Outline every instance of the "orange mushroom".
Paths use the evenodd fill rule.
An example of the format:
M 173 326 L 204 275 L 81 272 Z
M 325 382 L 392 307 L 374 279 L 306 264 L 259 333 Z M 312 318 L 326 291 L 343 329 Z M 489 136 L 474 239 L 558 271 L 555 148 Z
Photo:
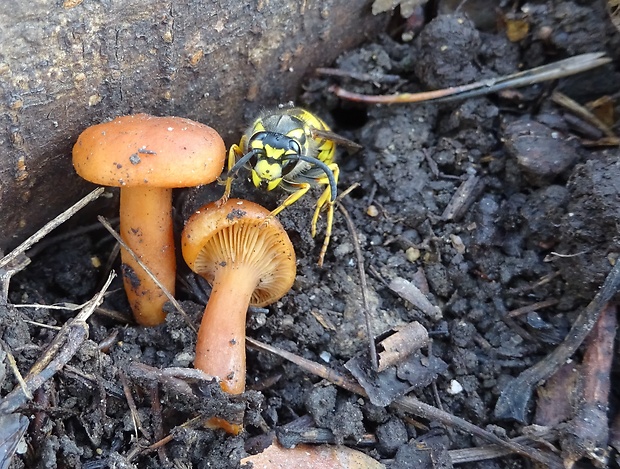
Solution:
M 210 375 L 220 377 L 223 391 L 233 394 L 243 393 L 245 386 L 245 325 L 248 306 L 262 307 L 275 302 L 286 294 L 293 284 L 296 273 L 296 261 L 293 246 L 285 231 L 277 219 L 270 217 L 270 211 L 252 202 L 236 199 L 231 199 L 219 206 L 218 202 L 205 205 L 189 219 L 183 231 L 181 241 L 183 257 L 192 270 L 205 278 L 212 286 L 212 291 L 199 328 L 196 349 L 195 367 Z
M 120 187 L 120 236 L 172 295 L 175 289 L 176 265 L 174 250 L 172 211 L 172 188 L 194 186 L 213 182 L 222 172 L 225 156 L 225 145 L 217 132 L 208 126 L 180 117 L 156 117 L 144 114 L 117 117 L 111 122 L 99 124 L 86 129 L 79 137 L 73 149 L 73 163 L 78 175 L 97 184 Z M 162 323 L 166 317 L 162 307 L 167 299 L 164 293 L 124 249 L 121 254 L 124 285 L 136 321 L 141 325 L 152 326 Z

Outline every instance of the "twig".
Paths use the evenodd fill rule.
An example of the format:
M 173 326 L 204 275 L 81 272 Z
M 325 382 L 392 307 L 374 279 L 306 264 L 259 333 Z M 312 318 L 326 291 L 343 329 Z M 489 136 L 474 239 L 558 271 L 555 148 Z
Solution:
M 38 243 L 29 250 L 28 256 L 33 257 L 43 250 L 51 246 L 54 246 L 63 241 L 69 239 L 98 230 L 102 230 L 101 223 L 93 223 L 89 225 L 82 226 L 60 234 L 46 237 L 42 242 Z M 111 222 L 117 222 L 119 218 L 115 218 Z
M 389 84 L 398 84 L 404 81 L 399 75 L 387 74 L 379 74 L 363 73 L 357 72 L 334 68 L 318 68 L 314 71 L 319 75 L 332 76 L 344 78 L 349 78 L 364 82 L 369 82 L 378 84 L 382 83 Z
M 82 383 L 87 387 L 93 389 L 99 385 L 100 380 L 95 374 L 88 373 L 69 364 L 66 364 L 62 371 L 64 375 L 72 378 Z M 116 398 L 120 400 L 124 397 L 122 388 L 115 382 L 104 380 L 103 382 L 103 386 L 108 395 Z
M 489 445 L 476 447 L 451 450 L 448 451 L 453 464 L 461 464 L 469 462 L 475 462 L 492 459 L 512 454 L 512 452 L 506 448 L 498 445 Z M 511 440 L 514 442 L 526 446 L 530 446 L 544 444 L 551 446 L 550 441 L 557 440 L 557 430 L 545 429 L 545 433 L 538 435 L 522 435 Z
M 507 313 L 507 316 L 512 318 L 533 312 L 548 307 L 553 306 L 559 303 L 559 300 L 555 299 L 549 299 L 534 303 L 512 310 Z
M 12 276 L 26 268 L 30 264 L 31 260 L 22 253 L 20 253 L 15 261 L 8 263 L 10 265 L 0 268 L 0 278 L 1 294 L 0 301 L 4 304 L 8 303 L 9 286 Z
M 475 200 L 482 192 L 485 186 L 484 180 L 478 176 L 472 175 L 462 182 L 457 190 L 454 194 L 441 215 L 441 219 L 445 221 L 458 221 L 465 213 Z
M 133 398 L 129 384 L 126 377 L 123 372 L 119 370 L 118 372 L 118 376 L 123 388 L 123 392 L 127 403 L 130 410 L 130 414 L 132 419 L 134 430 L 135 439 L 138 440 L 138 431 L 144 434 L 142 427 L 137 407 Z
M 336 86 L 329 88 L 333 93 L 346 100 L 369 103 L 380 104 L 410 103 L 417 102 L 444 102 L 486 95 L 506 89 L 526 86 L 545 81 L 558 79 L 580 73 L 611 62 L 610 58 L 604 56 L 604 53 L 599 52 L 579 55 L 535 68 L 501 77 L 486 79 L 473 83 L 445 89 L 418 93 L 404 93 L 389 95 L 367 95 L 350 92 Z
M 510 440 L 503 440 L 496 435 L 485 430 L 463 419 L 443 411 L 437 409 L 414 398 L 405 396 L 395 400 L 392 405 L 404 411 L 408 411 L 419 417 L 429 420 L 436 420 L 446 425 L 453 426 L 466 433 L 469 433 L 506 448 L 510 449 L 512 452 L 544 464 L 547 468 L 564 469 L 563 464 L 557 456 L 550 454 L 546 454 L 538 450 L 521 445 Z
M 312 361 L 292 353 L 264 343 L 250 337 L 246 337 L 246 342 L 258 350 L 266 351 L 286 359 L 303 369 L 315 375 L 325 379 L 340 387 L 356 394 L 365 396 L 366 392 L 360 385 L 348 377 L 324 365 Z
M 171 367 L 162 369 L 153 367 L 142 363 L 132 362 L 127 369 L 127 373 L 131 378 L 158 382 L 163 384 L 172 389 L 176 395 L 180 395 L 195 396 L 194 391 L 187 381 L 198 382 L 209 382 L 216 378 L 201 371 L 196 369 Z
M 156 383 L 150 389 L 151 396 L 150 397 L 152 413 L 152 419 L 154 428 L 154 434 L 156 441 L 161 441 L 165 436 L 163 427 L 162 406 L 162 402 L 160 398 L 159 387 Z M 171 465 L 166 453 L 164 445 L 158 449 L 158 454 L 160 461 L 161 467 L 170 467 Z
M 337 204 L 338 208 L 342 213 L 345 219 L 349 231 L 353 241 L 353 244 L 356 254 L 359 274 L 360 276 L 362 299 L 369 346 L 369 351 L 373 370 L 377 370 L 379 365 L 375 342 L 371 322 L 371 316 L 368 299 L 368 289 L 363 256 L 361 251 L 359 239 L 357 235 L 356 228 L 346 208 L 338 200 Z
M 552 352 L 546 357 L 535 365 L 524 371 L 503 390 L 496 404 L 495 413 L 496 418 L 513 419 L 521 422 L 525 421 L 526 408 L 532 394 L 533 387 L 550 376 L 563 364 L 570 358 L 593 328 L 602 311 L 620 288 L 620 262 L 617 262 L 608 275 L 603 285 L 593 299 L 579 315 L 572 326 L 564 341 Z
M 163 292 L 167 298 L 173 305 L 177 311 L 181 314 L 189 327 L 196 333 L 198 332 L 188 315 L 180 304 L 168 290 L 150 270 L 128 245 L 124 242 L 120 236 L 107 221 L 102 215 L 97 217 L 100 222 L 116 240 L 132 257 L 153 281 Z
M 549 284 L 551 281 L 560 276 L 560 271 L 556 271 L 545 275 L 532 284 L 528 284 L 517 288 L 509 289 L 508 293 L 512 295 L 522 295 L 534 290 L 542 286 Z
M 527 447 L 509 440 L 503 440 L 497 436 L 463 419 L 424 403 L 412 397 L 401 397 L 394 400 L 390 405 L 404 411 L 425 419 L 438 421 L 446 425 L 455 427 L 465 432 L 479 437 L 508 449 L 512 452 L 534 460 L 554 469 L 563 469 L 562 463 L 555 455 L 547 454 L 535 449 Z M 269 352 L 286 359 L 299 366 L 303 369 L 323 378 L 338 386 L 366 398 L 366 392 L 361 386 L 346 376 L 325 366 L 294 354 L 263 343 L 246 336 L 246 342 L 257 348 Z
M 203 416 L 199 416 L 193 418 L 174 428 L 167 436 L 145 448 L 139 446 L 132 449 L 126 456 L 126 460 L 130 462 L 138 456 L 157 450 L 174 439 L 174 436 L 180 429 L 196 427 L 200 425 L 203 421 L 208 419 Z
M 46 236 L 50 232 L 73 216 L 78 211 L 93 201 L 103 194 L 105 188 L 99 187 L 83 198 L 75 204 L 63 212 L 45 225 L 16 248 L 10 253 L 0 259 L 0 270 L 11 263 L 32 246 Z
M 10 349 L 4 340 L 0 339 L 0 345 L 4 350 L 8 359 L 10 367 L 22 390 L 25 396 L 28 400 L 32 400 L 33 396 L 26 384 L 23 377 L 18 368 L 14 357 Z
M 116 321 L 122 324 L 129 324 L 133 323 L 133 319 L 129 317 L 129 316 L 118 311 L 108 309 L 102 307 L 98 307 L 95 311 L 98 315 L 107 317 Z
M 608 412 L 611 381 L 610 376 L 614 351 L 614 344 L 617 327 L 617 309 L 615 305 L 608 304 L 599 317 L 594 328 L 588 336 L 586 349 L 581 368 L 581 394 L 577 400 L 577 409 L 574 417 L 567 426 L 566 433 L 561 443 L 565 466 L 570 469 L 578 461 L 585 457 L 591 460 L 596 467 L 608 467 L 609 452 L 608 448 L 609 434 Z
M 103 267 L 101 272 L 107 273 L 113 270 L 114 263 L 119 255 L 121 247 L 119 243 L 115 242 L 113 247 L 109 254 Z

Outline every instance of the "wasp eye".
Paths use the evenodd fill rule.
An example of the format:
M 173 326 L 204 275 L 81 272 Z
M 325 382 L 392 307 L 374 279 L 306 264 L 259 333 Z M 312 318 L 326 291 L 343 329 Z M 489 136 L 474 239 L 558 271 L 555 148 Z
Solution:
M 300 154 L 301 152 L 301 148 L 299 144 L 296 140 L 292 139 L 291 140 L 289 145 L 291 150 L 293 150 L 296 154 Z
M 282 176 L 284 176 L 288 174 L 293 170 L 296 165 L 297 160 L 285 160 L 282 165 Z
M 258 156 L 257 152 L 254 152 L 252 156 L 250 158 L 248 162 L 248 163 L 251 167 L 255 167 L 258 162 Z
M 253 136 L 249 139 L 252 141 L 260 141 L 264 140 L 264 139 L 267 134 L 266 132 L 262 131 L 261 131 L 251 135 Z

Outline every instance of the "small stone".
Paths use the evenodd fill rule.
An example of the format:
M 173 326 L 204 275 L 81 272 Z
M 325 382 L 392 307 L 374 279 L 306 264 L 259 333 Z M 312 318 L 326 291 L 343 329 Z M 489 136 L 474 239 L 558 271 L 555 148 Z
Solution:
M 371 217 L 375 217 L 379 215 L 379 211 L 377 207 L 375 205 L 371 205 L 367 207 L 366 214 Z
M 453 395 L 459 394 L 463 391 L 463 387 L 462 386 L 458 381 L 453 379 L 450 382 L 449 388 L 447 390 L 448 394 Z

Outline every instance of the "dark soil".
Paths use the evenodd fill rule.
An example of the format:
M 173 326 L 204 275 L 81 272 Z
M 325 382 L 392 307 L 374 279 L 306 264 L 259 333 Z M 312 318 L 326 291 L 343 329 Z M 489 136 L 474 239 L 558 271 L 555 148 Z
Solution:
M 417 320 L 432 333 L 432 348 L 423 352 L 446 364 L 437 368 L 432 385 L 417 386 L 413 395 L 473 423 L 511 437 L 522 434 L 523 424 L 495 419 L 493 411 L 499 394 L 518 373 L 538 362 L 564 338 L 576 314 L 591 300 L 620 254 L 620 152 L 617 147 L 585 147 L 582 142 L 600 137 L 595 130 L 556 105 L 548 97 L 556 89 L 581 102 L 620 93 L 620 37 L 607 18 L 603 1 L 552 1 L 528 4 L 529 35 L 517 43 L 509 42 L 504 30 L 480 30 L 465 16 L 437 16 L 408 42 L 400 41 L 402 29 L 341 57 L 335 66 L 348 72 L 402 76 L 398 91 L 436 89 L 506 74 L 585 52 L 606 51 L 616 62 L 558 83 L 546 83 L 510 93 L 443 104 L 358 105 L 338 101 L 327 90 L 334 80 L 310 79 L 298 102 L 327 120 L 337 132 L 365 146 L 361 152 L 339 154 L 340 191 L 360 183 L 343 201 L 357 229 L 367 274 L 372 331 L 377 334 Z M 172 307 L 166 323 L 150 330 L 121 321 L 131 315 L 118 277 L 103 304 L 118 315 L 95 314 L 90 320 L 90 337 L 63 369 L 18 410 L 31 420 L 24 441 L 11 461 L 10 468 L 233 468 L 270 432 L 307 415 L 306 427 L 322 429 L 304 441 L 342 443 L 366 452 L 392 469 L 452 466 L 445 451 L 485 443 L 468 434 L 378 405 L 325 381 L 274 355 L 248 349 L 248 392 L 241 396 L 224 396 L 218 386 L 193 383 L 182 391 L 168 380 L 149 380 L 135 371 L 136 362 L 159 368 L 192 367 L 196 335 Z M 248 336 L 341 371 L 353 356 L 364 361 L 368 343 L 354 242 L 341 213 L 336 213 L 333 237 L 322 269 L 316 263 L 322 242 L 323 221 L 316 239 L 310 237 L 310 222 L 318 192 L 313 191 L 279 216 L 297 250 L 299 271 L 292 291 L 274 306 L 249 314 Z M 26 374 L 56 334 L 55 328 L 75 315 L 75 311 L 13 306 L 23 304 L 85 303 L 101 288 L 115 241 L 91 217 L 80 213 L 67 228 L 68 237 L 47 239 L 31 253 L 32 263 L 10 281 L 9 305 L 0 305 L 0 390 L 4 396 L 18 385 L 5 352 L 11 351 L 22 374 Z M 180 263 L 178 297 L 197 326 L 210 288 Z M 176 192 L 177 227 L 202 204 L 221 196 L 221 185 Z M 430 317 L 387 288 L 395 277 L 415 283 L 442 312 Z M 244 418 L 245 432 L 238 436 L 183 423 L 200 415 Z M 283 193 L 258 193 L 242 175 L 233 186 L 233 194 L 275 208 Z M 443 213 L 461 185 L 475 175 L 479 180 L 462 211 L 449 219 Z M 338 83 L 349 90 L 374 94 L 395 92 L 396 88 L 347 79 Z M 469 464 L 465 467 L 526 467 L 526 459 L 513 457 Z M 557 302 L 543 309 L 510 319 L 509 311 L 551 298 Z M 137 452 L 173 432 L 173 438 L 158 450 Z M 73 235 L 76 224 L 94 229 Z M 136 409 L 133 417 L 127 396 L 132 396 Z M 612 393 L 611 408 L 615 410 L 618 396 Z

